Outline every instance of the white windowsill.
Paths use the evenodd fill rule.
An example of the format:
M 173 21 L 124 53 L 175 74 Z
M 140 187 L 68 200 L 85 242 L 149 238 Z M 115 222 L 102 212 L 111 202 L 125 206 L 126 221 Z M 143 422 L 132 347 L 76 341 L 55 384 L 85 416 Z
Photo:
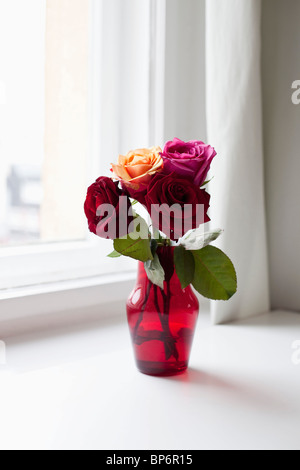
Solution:
M 114 315 L 113 303 L 124 302 L 128 297 L 134 285 L 136 277 L 136 271 L 114 274 L 110 274 L 103 276 L 93 277 L 27 287 L 0 291 L 0 328 L 1 332 L 5 331 L 5 325 L 13 321 L 17 331 L 21 331 L 25 320 L 40 317 L 54 316 L 56 314 L 60 314 L 67 317 L 70 312 L 70 316 L 81 310 L 83 316 L 93 315 L 96 309 L 99 317 L 104 316 L 107 309 L 104 305 L 111 304 L 110 311 L 110 315 Z M 21 323 L 17 326 L 17 321 Z
M 61 450 L 127 449 L 216 450 L 274 450 L 278 449 L 299 450 L 300 389 L 300 367 L 292 364 L 292 343 L 300 337 L 300 315 L 289 312 L 275 312 L 233 324 L 211 327 L 208 313 L 201 313 L 195 337 L 189 372 L 172 378 L 153 378 L 138 373 L 134 364 L 128 330 L 124 314 L 121 319 L 101 320 L 60 328 L 55 331 L 31 334 L 7 339 L 7 367 L 0 366 L 1 412 L 0 449 Z

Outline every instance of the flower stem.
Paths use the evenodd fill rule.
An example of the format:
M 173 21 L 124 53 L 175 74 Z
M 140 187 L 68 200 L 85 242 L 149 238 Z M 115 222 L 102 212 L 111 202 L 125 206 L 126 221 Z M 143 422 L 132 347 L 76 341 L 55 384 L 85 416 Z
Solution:
M 138 334 L 138 329 L 143 319 L 143 317 L 149 298 L 152 285 L 153 284 L 149 281 L 148 281 L 146 294 L 143 305 L 142 306 L 140 314 L 134 329 L 133 337 L 134 341 L 136 341 Z
M 159 306 L 158 295 L 158 287 L 154 285 L 155 293 L 155 303 L 156 307 L 161 323 L 165 335 L 164 338 L 164 342 L 166 358 L 168 360 L 173 355 L 177 361 L 179 356 L 176 346 L 176 340 L 173 336 L 171 332 L 169 322 L 170 307 L 171 293 L 170 284 L 171 283 L 167 282 L 167 294 L 165 294 L 164 290 L 160 289 L 163 298 L 164 306 L 164 312 L 162 313 Z
M 138 330 L 143 320 L 144 313 L 150 296 L 151 288 L 155 289 L 154 290 L 154 303 L 162 326 L 163 332 L 163 336 L 162 340 L 164 344 L 166 358 L 168 361 L 173 355 L 177 361 L 179 356 L 176 346 L 176 339 L 172 335 L 169 324 L 170 305 L 171 295 L 170 282 L 167 282 L 167 295 L 163 289 L 159 289 L 161 293 L 163 300 L 164 307 L 162 312 L 159 304 L 158 291 L 158 287 L 149 281 L 148 281 L 146 294 L 141 310 L 140 314 L 134 329 L 133 335 L 133 339 L 136 344 L 138 344 Z

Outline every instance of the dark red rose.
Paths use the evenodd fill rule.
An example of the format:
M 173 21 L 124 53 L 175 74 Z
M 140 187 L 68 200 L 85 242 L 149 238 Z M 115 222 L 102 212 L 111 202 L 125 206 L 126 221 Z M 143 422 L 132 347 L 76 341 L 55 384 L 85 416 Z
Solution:
M 133 199 L 137 201 L 141 204 L 145 206 L 146 206 L 145 197 L 146 193 L 147 195 L 147 191 L 145 188 L 143 191 L 139 190 L 140 191 L 135 191 L 134 189 L 130 188 L 123 183 L 125 182 L 120 182 L 121 188 L 122 186 L 123 194 L 124 194 Z
M 192 229 L 198 228 L 200 224 L 208 222 L 210 220 L 207 214 L 209 206 L 210 196 L 205 190 L 201 189 L 190 181 L 174 173 L 168 175 L 160 174 L 155 175 L 149 186 L 147 195 L 145 197 L 147 209 L 151 216 L 154 226 L 158 228 L 169 237 L 173 240 L 177 240 L 181 237 L 188 231 Z
M 111 239 L 120 238 L 128 234 L 128 228 L 133 219 L 131 215 L 128 216 L 131 204 L 129 199 L 118 186 L 118 182 L 113 182 L 112 179 L 105 177 L 100 177 L 96 182 L 89 187 L 84 207 L 85 213 L 88 220 L 89 230 L 100 237 L 107 239 Z

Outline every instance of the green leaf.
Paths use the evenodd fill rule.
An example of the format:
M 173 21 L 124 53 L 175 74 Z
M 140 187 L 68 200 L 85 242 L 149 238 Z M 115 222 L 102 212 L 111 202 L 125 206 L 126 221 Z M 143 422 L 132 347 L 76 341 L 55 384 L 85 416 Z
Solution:
M 150 261 L 150 260 L 144 263 L 145 269 L 145 270 L 150 281 L 154 284 L 158 286 L 162 289 L 164 289 L 164 285 L 165 275 L 163 267 L 162 267 L 158 256 L 156 252 L 152 261 Z
M 183 247 L 180 246 L 175 248 L 174 255 L 175 266 L 176 272 L 181 284 L 183 290 L 192 283 L 194 278 L 195 268 L 195 261 L 193 255 L 190 251 L 186 251 Z
M 144 262 L 153 259 L 152 253 L 151 252 L 150 241 L 142 239 L 133 240 L 129 237 L 125 239 L 118 239 L 114 240 L 114 247 L 116 251 L 122 255 Z
M 190 252 L 193 254 L 195 261 L 195 274 L 193 282 L 194 288 L 202 295 L 210 299 L 217 300 L 229 300 L 234 295 L 237 290 L 237 279 L 235 269 L 230 259 L 218 248 L 211 246 L 207 246 L 200 250 Z
M 140 261 L 145 262 L 149 260 L 153 260 L 153 256 L 151 250 L 148 227 L 144 219 L 138 217 L 133 220 L 132 231 L 128 235 L 119 239 L 114 239 L 114 249 L 121 255 L 129 257 Z
M 211 182 L 214 177 L 210 178 L 212 179 L 206 181 L 200 186 L 201 188 L 205 186 L 206 185 Z
M 192 231 L 187 235 L 183 237 L 180 241 L 180 245 L 184 246 L 186 250 L 190 250 L 194 251 L 199 250 L 210 244 L 211 242 L 216 240 L 223 232 L 220 228 L 209 232 L 203 232 L 203 228 L 199 228 Z
M 112 258 L 117 258 L 123 256 L 115 250 L 113 252 L 106 256 Z

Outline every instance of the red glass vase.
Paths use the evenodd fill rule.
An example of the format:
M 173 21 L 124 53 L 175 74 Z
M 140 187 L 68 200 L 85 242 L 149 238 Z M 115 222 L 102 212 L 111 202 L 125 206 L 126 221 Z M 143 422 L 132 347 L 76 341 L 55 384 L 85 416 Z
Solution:
M 199 312 L 199 302 L 191 288 L 182 289 L 174 268 L 173 247 L 158 248 L 158 255 L 165 272 L 166 279 L 163 290 L 150 282 L 145 271 L 143 263 L 139 264 L 137 283 L 127 302 L 127 315 L 137 367 L 143 374 L 162 376 L 175 375 L 183 372 L 187 369 L 197 320 Z

